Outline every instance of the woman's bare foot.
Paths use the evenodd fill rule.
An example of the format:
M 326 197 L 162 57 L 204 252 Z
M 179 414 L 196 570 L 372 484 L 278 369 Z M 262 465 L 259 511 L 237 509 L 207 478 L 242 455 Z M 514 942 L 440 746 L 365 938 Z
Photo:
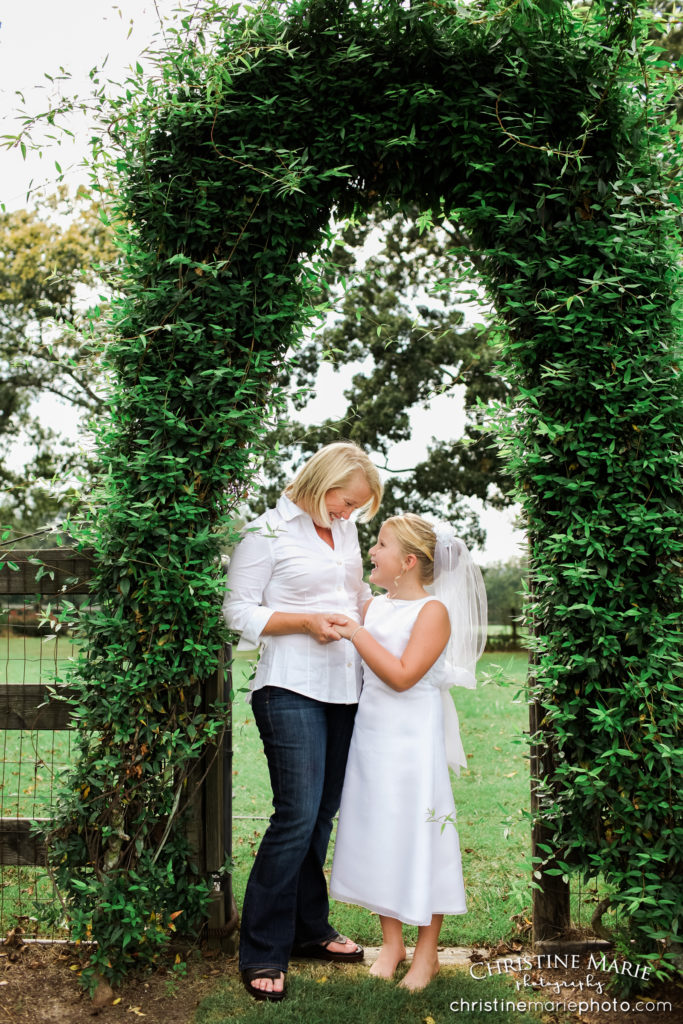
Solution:
M 425 988 L 437 974 L 439 970 L 439 963 L 438 958 L 431 959 L 419 958 L 417 960 L 414 958 L 409 970 L 399 984 L 399 987 L 403 987 L 413 991 L 419 990 Z
M 383 945 L 376 960 L 369 970 L 369 974 L 373 976 L 388 979 L 392 978 L 399 963 L 405 960 L 406 956 L 406 951 L 404 946 L 396 947 Z
M 345 954 L 350 954 L 356 951 L 360 948 L 353 940 L 347 939 L 345 943 L 333 940 L 325 943 L 325 948 L 330 952 Z
M 264 977 L 258 978 L 253 978 L 249 980 L 249 986 L 263 992 L 282 992 L 284 987 L 284 972 L 280 972 L 279 978 L 270 978 Z

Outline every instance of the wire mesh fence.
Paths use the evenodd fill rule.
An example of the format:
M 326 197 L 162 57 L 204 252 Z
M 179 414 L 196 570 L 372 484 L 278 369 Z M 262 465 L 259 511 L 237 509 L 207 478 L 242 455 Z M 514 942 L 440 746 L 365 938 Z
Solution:
M 69 731 L 69 702 L 53 698 L 60 686 L 67 693 L 67 670 L 77 653 L 77 641 L 59 616 L 66 602 L 80 607 L 89 600 L 90 554 L 64 549 L 11 551 L 0 560 L 0 935 L 21 926 L 23 939 L 69 940 L 67 914 L 51 930 L 41 923 L 40 907 L 60 900 L 46 867 L 46 852 L 35 825 L 50 818 L 58 796 L 58 777 L 74 757 L 74 734 Z M 237 915 L 230 876 L 223 876 L 223 866 L 231 853 L 231 722 L 216 750 L 208 751 L 201 771 L 203 782 L 194 799 L 186 825 L 199 869 L 214 885 L 208 909 L 207 934 L 223 940 L 234 935 Z M 230 692 L 229 649 L 217 672 L 202 684 L 206 701 L 224 703 Z
M 70 764 L 74 740 L 69 730 L 67 705 L 50 699 L 51 690 L 63 684 L 65 672 L 74 657 L 76 640 L 59 620 L 65 601 L 82 601 L 89 560 L 66 549 L 54 551 L 14 551 L 0 566 L 0 935 L 19 925 L 26 938 L 67 938 L 66 929 L 47 932 L 39 926 L 39 905 L 59 899 L 46 869 L 45 852 L 34 825 L 48 818 L 56 800 L 58 775 Z

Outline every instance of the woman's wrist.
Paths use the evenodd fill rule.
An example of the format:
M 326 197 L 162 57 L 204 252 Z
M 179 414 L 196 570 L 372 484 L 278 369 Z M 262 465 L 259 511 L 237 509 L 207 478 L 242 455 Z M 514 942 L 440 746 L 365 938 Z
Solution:
M 353 643 L 355 637 L 357 633 L 361 630 L 365 628 L 363 625 L 358 625 L 354 630 L 349 637 L 349 641 Z
M 310 613 L 303 613 L 300 618 L 300 627 L 297 631 L 305 634 L 312 635 L 313 631 L 313 625 Z

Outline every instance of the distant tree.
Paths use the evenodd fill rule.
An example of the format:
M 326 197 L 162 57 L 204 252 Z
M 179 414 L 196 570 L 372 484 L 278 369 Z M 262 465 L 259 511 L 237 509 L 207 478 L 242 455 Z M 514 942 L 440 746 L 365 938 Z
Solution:
M 108 230 L 100 219 L 98 208 L 84 189 L 71 199 L 64 188 L 58 194 L 38 201 L 35 209 L 0 213 L 0 522 L 19 531 L 29 531 L 43 525 L 62 513 L 69 504 L 69 482 L 78 468 L 86 474 L 94 469 L 56 425 L 45 421 L 38 400 L 52 394 L 87 419 L 101 408 L 101 376 L 93 340 L 99 308 L 98 299 L 117 256 Z M 7 456 L 18 441 L 27 447 L 26 463 L 19 469 L 10 467 Z
M 683 12 L 679 0 L 650 0 L 650 4 L 643 2 L 642 7 L 651 9 L 653 18 L 650 30 L 650 38 L 661 46 L 662 50 L 660 57 L 662 64 L 662 72 L 668 71 L 677 82 L 671 101 L 676 110 L 678 123 L 683 121 L 683 74 L 681 70 L 681 60 L 683 56 Z
M 461 436 L 445 422 L 434 423 L 434 436 L 423 461 L 390 472 L 381 514 L 385 516 L 404 509 L 448 518 L 470 542 L 482 542 L 484 534 L 466 499 L 473 495 L 498 508 L 508 504 L 509 482 L 492 437 L 484 427 L 488 402 L 504 397 L 508 388 L 495 368 L 496 354 L 483 327 L 465 327 L 461 300 L 471 298 L 475 286 L 464 275 L 475 268 L 479 258 L 460 229 L 447 223 L 426 231 L 418 218 L 398 215 L 387 221 L 372 213 L 363 227 L 353 224 L 344 229 L 342 242 L 332 250 L 338 274 L 326 283 L 331 297 L 334 288 L 351 283 L 338 302 L 332 321 L 301 346 L 296 372 L 282 382 L 294 397 L 292 417 L 278 420 L 264 439 L 271 452 L 264 465 L 265 488 L 252 500 L 254 512 L 275 501 L 292 469 L 325 443 L 350 438 L 373 454 L 384 469 L 391 445 L 411 437 L 410 409 L 426 405 L 441 393 L 454 396 L 454 420 L 458 399 L 465 402 L 466 424 Z M 348 407 L 342 417 L 312 427 L 303 425 L 296 417 L 310 397 L 321 361 L 328 360 L 336 370 L 347 367 L 355 371 L 343 393 Z M 361 246 L 371 231 L 374 238 L 373 254 L 364 261 Z
M 486 587 L 488 606 L 488 621 L 492 624 L 509 625 L 513 619 L 517 618 L 521 615 L 524 583 L 527 573 L 527 566 L 524 560 L 517 558 L 502 562 L 492 563 L 482 569 Z

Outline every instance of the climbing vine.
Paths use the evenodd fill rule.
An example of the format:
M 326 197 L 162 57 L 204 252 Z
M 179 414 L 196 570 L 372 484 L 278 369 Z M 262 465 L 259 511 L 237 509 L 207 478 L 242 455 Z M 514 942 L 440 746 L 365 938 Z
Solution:
M 630 923 L 631 939 L 663 969 L 678 928 L 682 884 L 680 752 L 675 741 L 680 706 L 681 510 L 681 388 L 678 368 L 679 236 L 678 152 L 659 115 L 667 90 L 629 4 L 597 3 L 582 9 L 560 0 L 521 0 L 462 9 L 454 3 L 312 0 L 248 11 L 206 2 L 168 38 L 153 80 L 137 74 L 111 103 L 107 124 L 116 147 L 105 190 L 122 254 L 122 290 L 103 357 L 113 379 L 108 419 L 98 434 L 104 479 L 80 538 L 95 547 L 94 611 L 84 624 L 85 648 L 73 679 L 80 756 L 66 781 L 49 841 L 50 857 L 76 937 L 96 940 L 85 977 L 118 979 L 131 965 L 152 962 L 173 928 L 196 928 L 208 896 L 206 881 L 196 874 L 182 821 L 199 754 L 221 733 L 227 709 L 203 705 L 201 683 L 215 669 L 221 645 L 219 542 L 252 479 L 265 421 L 285 398 L 275 385 L 282 361 L 295 359 L 297 339 L 318 310 L 330 217 L 360 216 L 378 202 L 393 210 L 418 203 L 424 222 L 459 219 L 484 258 L 484 280 L 499 313 L 502 364 L 519 397 L 500 417 L 499 430 L 529 526 L 536 663 L 532 689 L 544 708 L 555 764 L 541 809 L 563 872 L 602 873 Z

